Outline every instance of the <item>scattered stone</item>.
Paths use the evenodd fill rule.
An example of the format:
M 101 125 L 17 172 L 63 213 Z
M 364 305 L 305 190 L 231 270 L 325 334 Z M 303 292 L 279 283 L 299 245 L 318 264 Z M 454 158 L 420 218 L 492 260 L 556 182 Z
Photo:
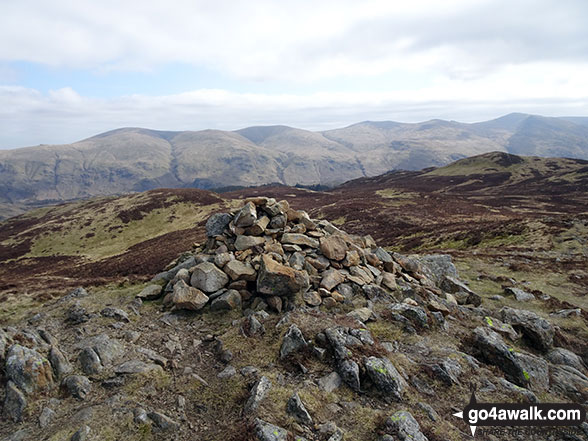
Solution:
M 535 300 L 535 296 L 534 295 L 527 292 L 518 288 L 510 287 L 506 287 L 504 291 L 506 295 L 514 296 L 517 301 L 523 302 Z
M 229 365 L 219 373 L 217 375 L 218 378 L 223 379 L 229 378 L 235 375 L 236 375 L 236 370 L 233 366 Z
M 372 310 L 366 307 L 362 307 L 364 308 L 359 308 L 352 311 L 347 314 L 347 316 L 351 317 L 363 323 L 367 322 L 371 318 L 373 314 Z
M 149 412 L 147 415 L 149 419 L 153 422 L 156 428 L 162 431 L 174 431 L 180 429 L 180 424 L 171 419 L 170 417 L 162 413 L 156 412 Z
M 415 325 L 419 328 L 428 328 L 428 318 L 426 312 L 422 307 L 418 306 L 414 306 L 404 303 L 397 303 L 390 306 L 390 310 L 405 317 L 409 320 Z
M 481 303 L 481 297 L 477 294 L 472 291 L 462 282 L 456 278 L 450 276 L 446 276 L 440 286 L 444 291 L 453 295 L 457 298 L 458 303 L 463 305 L 468 304 L 472 304 L 475 306 L 479 306 Z
M 66 389 L 70 395 L 77 399 L 84 400 L 88 394 L 91 390 L 91 382 L 87 377 L 78 375 L 73 375 L 68 377 L 63 380 L 62 384 Z
M 253 225 L 257 219 L 257 214 L 255 204 L 248 202 L 241 209 L 235 216 L 233 220 L 234 225 L 237 227 L 245 228 Z
M 39 424 L 41 428 L 46 428 L 51 422 L 55 417 L 55 413 L 52 409 L 48 407 L 44 407 L 39 417 Z
M 437 412 L 429 405 L 425 403 L 421 402 L 420 402 L 416 405 L 420 408 L 426 413 L 431 420 L 431 421 L 436 422 L 440 420 L 440 418 Z
M 244 412 L 248 415 L 255 412 L 259 406 L 261 402 L 266 396 L 272 386 L 271 382 L 266 376 L 262 376 L 255 384 L 251 390 L 247 401 L 244 407 Z
M 163 372 L 161 365 L 151 363 L 147 363 L 137 360 L 129 360 L 115 367 L 114 372 L 119 375 L 136 374 L 145 374 L 151 372 Z
M 303 424 L 312 424 L 312 418 L 305 407 L 300 398 L 297 392 L 291 396 L 287 403 L 286 409 L 288 414 L 292 415 L 297 421 Z
M 174 286 L 173 292 L 169 294 L 164 300 L 164 303 L 170 303 L 177 309 L 193 310 L 194 311 L 202 309 L 209 301 L 209 297 L 200 290 L 191 286 L 188 286 L 184 280 L 179 280 Z
M 130 322 L 130 320 L 127 313 L 119 308 L 118 308 L 109 307 L 105 308 L 101 311 L 101 315 L 104 317 L 113 318 L 118 321 L 126 322 Z
M 224 287 L 229 281 L 228 276 L 211 262 L 204 262 L 194 267 L 190 283 L 194 287 L 206 293 L 212 293 L 217 291 Z
M 255 434 L 258 441 L 288 441 L 288 431 L 280 427 L 271 424 L 257 418 L 255 421 Z
M 77 430 L 74 434 L 70 439 L 70 441 L 86 441 L 91 430 L 87 425 L 84 425 L 84 426 Z
M 302 333 L 299 328 L 295 325 L 291 325 L 290 327 L 284 336 L 280 350 L 280 358 L 283 359 L 292 353 L 307 347 L 307 343 Z
M 390 427 L 393 430 L 400 441 L 429 441 L 421 431 L 419 424 L 409 412 L 405 411 L 398 411 L 389 417 L 386 421 L 386 426 Z
M 336 372 L 333 372 L 321 378 L 318 381 L 319 387 L 324 390 L 328 393 L 330 393 L 339 388 L 342 382 L 340 375 Z
M 27 406 L 27 401 L 24 394 L 19 389 L 15 383 L 9 380 L 6 386 L 6 394 L 4 402 L 3 411 L 4 416 L 14 422 L 20 422 L 23 418 L 25 410 Z

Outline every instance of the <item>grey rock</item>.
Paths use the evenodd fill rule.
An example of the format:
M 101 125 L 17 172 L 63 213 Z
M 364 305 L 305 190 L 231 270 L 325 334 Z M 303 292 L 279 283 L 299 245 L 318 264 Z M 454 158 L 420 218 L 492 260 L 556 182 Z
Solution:
M 390 296 L 384 289 L 377 285 L 373 284 L 363 285 L 362 290 L 367 298 L 375 301 L 379 299 L 390 299 Z
M 530 311 L 515 309 L 507 307 L 503 307 L 499 312 L 502 321 L 510 324 L 524 335 L 532 346 L 546 353 L 553 344 L 553 339 L 555 332 L 553 327 L 550 322 Z
M 98 355 L 103 366 L 108 366 L 116 359 L 121 357 L 124 353 L 124 345 L 116 339 L 111 339 L 107 334 L 98 334 L 100 335 L 90 337 L 82 340 L 74 346 L 78 349 L 83 349 L 87 347 L 92 348 Z
M 280 350 L 280 358 L 283 359 L 292 353 L 307 347 L 307 343 L 302 333 L 299 328 L 295 325 L 291 325 L 290 327 L 284 336 Z
M 152 350 L 147 348 L 141 347 L 137 347 L 137 352 L 144 355 L 152 361 L 161 366 L 165 368 L 167 366 L 168 360 L 164 357 L 160 356 L 159 354 Z
M 232 366 L 228 364 L 221 372 L 217 374 L 217 378 L 224 379 L 232 377 L 237 374 L 236 373 L 236 369 Z
M 395 401 L 402 401 L 402 393 L 406 387 L 406 383 L 390 360 L 386 357 L 378 358 L 373 356 L 364 359 L 364 365 L 367 375 L 371 380 L 379 392 L 383 393 L 386 399 L 391 399 Z
M 340 376 L 337 372 L 333 372 L 318 379 L 318 383 L 319 387 L 324 390 L 328 393 L 330 393 L 339 388 L 342 383 L 342 380 Z
M 529 382 L 529 388 L 535 391 L 545 391 L 549 388 L 550 378 L 548 364 L 543 358 L 523 353 L 515 353 L 516 357 L 523 369 L 523 373 Z
M 236 250 L 239 251 L 247 250 L 247 249 L 262 245 L 265 243 L 265 239 L 262 237 L 253 236 L 239 235 L 236 239 L 234 245 Z
M 303 424 L 312 424 L 312 418 L 311 416 L 305 407 L 298 394 L 298 392 L 291 396 L 287 403 L 286 409 L 287 413 L 291 415 L 298 421 Z
M 504 291 L 506 295 L 514 296 L 517 301 L 519 301 L 523 302 L 535 300 L 535 296 L 532 294 L 518 288 L 512 287 L 507 287 Z
M 307 289 L 308 279 L 308 275 L 304 272 L 297 271 L 289 267 L 276 262 L 273 258 L 266 254 L 261 256 L 261 262 L 257 280 L 257 291 L 262 294 L 280 296 L 291 296 L 303 290 Z M 306 278 L 302 277 L 306 274 Z
M 560 365 L 551 365 L 551 389 L 561 394 L 578 403 L 585 403 L 588 399 L 588 377 L 572 367 Z
M 419 424 L 409 412 L 405 411 L 397 411 L 386 420 L 386 425 L 391 428 L 396 432 L 397 436 L 400 441 L 429 441 L 421 431 Z
M 78 375 L 73 375 L 68 377 L 63 380 L 62 384 L 66 389 L 70 395 L 77 399 L 84 400 L 88 394 L 91 390 L 91 382 L 87 377 Z
M 24 412 L 27 406 L 27 401 L 24 394 L 19 389 L 14 382 L 9 380 L 6 386 L 6 394 L 4 402 L 3 413 L 6 418 L 11 420 L 14 422 L 20 422 L 24 416 Z
M 92 375 L 97 374 L 102 371 L 103 367 L 100 359 L 97 353 L 90 347 L 89 347 L 82 350 L 79 356 L 79 360 L 83 371 L 86 375 Z
M 70 441 L 86 441 L 91 430 L 87 425 L 84 425 L 84 426 L 77 430 L 74 434 L 70 439 Z
M 255 421 L 255 436 L 258 441 L 288 441 L 288 431 L 282 428 L 266 422 L 258 418 Z
M 238 211 L 233 220 L 233 222 L 236 227 L 240 227 L 244 228 L 249 227 L 253 225 L 257 219 L 257 214 L 255 205 L 251 202 L 248 202 Z
M 444 254 L 436 254 L 434 255 L 430 255 L 420 256 L 416 258 L 420 264 L 423 274 L 435 283 L 439 288 L 441 284 L 446 277 L 450 277 L 456 279 L 458 278 L 458 273 L 450 255 Z
M 37 391 L 49 389 L 53 386 L 53 371 L 50 362 L 36 351 L 17 344 L 10 346 L 7 354 L 5 366 L 5 373 L 7 378 L 13 382 L 21 390 L 27 394 L 31 394 Z
M 351 317 L 363 323 L 367 322 L 371 318 L 373 314 L 372 310 L 366 307 L 362 307 L 364 308 L 359 308 L 352 311 L 347 314 L 347 316 Z
M 134 422 L 137 424 L 148 424 L 150 420 L 145 409 L 139 407 L 134 409 L 133 410 Z
M 454 295 L 458 301 L 459 304 L 472 304 L 475 306 L 479 306 L 481 303 L 481 297 L 468 288 L 465 284 L 456 278 L 450 276 L 446 276 L 440 286 L 444 291 Z
M 256 281 L 257 273 L 253 267 L 248 263 L 244 263 L 238 260 L 231 260 L 225 265 L 223 269 L 226 274 L 233 280 L 237 280 Z
M 306 262 L 304 253 L 299 252 L 294 252 L 291 256 L 289 260 L 289 265 L 293 268 L 297 270 L 303 270 L 305 262 Z
M 177 274 L 181 269 L 187 269 L 193 267 L 197 263 L 194 256 L 190 256 L 184 260 L 179 263 L 171 269 L 167 271 L 158 274 L 151 280 L 154 282 L 161 280 L 167 281 L 171 281 Z
M 271 382 L 266 376 L 262 376 L 255 384 L 251 390 L 247 401 L 244 407 L 245 414 L 250 414 L 256 412 L 261 402 L 267 395 L 272 386 Z
M 499 381 L 501 386 L 516 396 L 519 396 L 527 402 L 534 403 L 538 402 L 538 399 L 534 393 L 524 387 L 520 387 L 514 384 L 503 378 L 500 378 Z
M 180 428 L 180 424 L 176 422 L 168 416 L 162 413 L 156 412 L 149 412 L 147 415 L 150 420 L 153 421 L 155 428 L 162 431 L 175 431 Z
M 104 317 L 114 318 L 116 320 L 124 322 L 130 322 L 130 320 L 127 313 L 119 308 L 107 307 L 101 311 L 101 315 Z
M 92 314 L 88 313 L 86 309 L 77 302 L 76 302 L 67 310 L 66 317 L 67 321 L 73 324 L 79 324 L 84 323 L 88 321 L 92 318 Z
M 582 361 L 580 357 L 574 353 L 568 350 L 563 348 L 557 347 L 558 348 L 553 348 L 546 354 L 545 358 L 550 362 L 557 365 L 565 365 L 570 366 L 576 369 L 581 372 L 585 372 L 585 368 Z
M 213 237 L 222 235 L 225 230 L 233 218 L 231 214 L 225 213 L 217 213 L 210 216 L 207 221 L 205 226 L 206 232 L 207 237 Z
M 360 391 L 360 385 L 359 368 L 358 364 L 354 361 L 349 359 L 342 359 L 337 364 L 337 369 L 342 379 L 349 387 L 355 391 Z
M 340 261 L 344 259 L 349 248 L 345 240 L 342 235 L 338 234 L 332 234 L 328 236 L 320 238 L 320 250 L 324 256 L 331 260 Z
M 63 353 L 56 346 L 52 346 L 49 353 L 49 360 L 53 368 L 54 375 L 58 379 L 62 378 L 68 374 L 71 373 L 73 368 Z
M 437 412 L 428 404 L 421 402 L 420 402 L 416 405 L 420 408 L 426 413 L 433 422 L 436 422 L 440 420 L 440 418 Z
M 229 281 L 229 277 L 221 270 L 212 263 L 210 262 L 203 262 L 194 267 L 190 283 L 194 287 L 207 293 L 212 293 L 217 291 L 226 286 Z
M 41 428 L 46 428 L 51 422 L 55 417 L 55 413 L 52 409 L 48 407 L 44 407 L 39 417 L 39 424 Z
M 428 328 L 428 318 L 426 312 L 422 307 L 416 306 L 411 305 L 403 303 L 397 303 L 390 306 L 390 310 L 405 317 L 409 320 L 415 325 L 419 328 Z
M 263 324 L 258 320 L 254 314 L 252 314 L 246 318 L 242 326 L 242 330 L 244 334 L 249 337 L 254 337 L 252 336 L 260 335 L 265 333 L 265 328 Z
M 114 372 L 117 374 L 143 374 L 148 373 L 153 371 L 158 372 L 164 372 L 161 366 L 157 364 L 150 363 L 146 363 L 138 360 L 129 360 L 115 367 Z
M 448 386 L 451 386 L 455 384 L 460 384 L 459 377 L 462 371 L 461 365 L 454 359 L 449 358 L 447 359 L 439 360 L 431 365 L 430 364 L 430 368 L 434 376 Z
M 475 356 L 483 361 L 498 367 L 505 373 L 507 379 L 522 387 L 526 387 L 530 381 L 525 374 L 525 370 L 520 362 L 516 357 L 513 350 L 506 345 L 499 334 L 487 328 L 477 327 L 473 333 L 473 351 Z
M 231 310 L 240 309 L 242 305 L 242 301 L 240 293 L 237 291 L 232 289 L 227 291 L 215 299 L 211 304 L 211 311 L 226 311 Z
M 287 223 L 287 219 L 285 215 L 277 215 L 271 219 L 269 226 L 272 229 L 281 229 L 285 227 Z
M 155 284 L 151 284 L 144 288 L 136 297 L 145 300 L 154 300 L 159 298 L 162 294 L 162 287 L 159 285 Z

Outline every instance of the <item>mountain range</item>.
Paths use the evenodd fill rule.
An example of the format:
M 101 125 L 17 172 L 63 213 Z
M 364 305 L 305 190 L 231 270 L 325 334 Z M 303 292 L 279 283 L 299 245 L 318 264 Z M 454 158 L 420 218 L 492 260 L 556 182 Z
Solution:
M 486 122 L 469 124 L 452 121 L 435 120 L 419 123 L 377 122 L 367 121 L 339 129 L 316 132 L 284 126 L 261 126 L 232 131 L 209 130 L 172 132 L 135 128 L 121 128 L 67 145 L 47 145 L 0 151 L 0 207 L 3 218 L 13 216 L 32 207 L 102 195 L 113 195 L 165 187 L 179 188 L 192 187 L 207 189 L 246 187 L 273 183 L 310 186 L 315 185 L 333 186 L 356 178 L 376 176 L 392 170 L 417 170 L 432 166 L 443 166 L 459 159 L 494 151 L 525 155 L 588 159 L 588 117 L 555 118 L 516 113 Z

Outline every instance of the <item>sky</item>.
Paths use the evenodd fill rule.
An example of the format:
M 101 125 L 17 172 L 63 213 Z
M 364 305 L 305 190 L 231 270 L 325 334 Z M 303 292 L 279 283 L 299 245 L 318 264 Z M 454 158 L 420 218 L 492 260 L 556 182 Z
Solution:
M 495 118 L 514 111 L 552 116 L 588 116 L 588 2 L 584 0 L 333 0 L 251 0 L 247 1 L 151 0 L 0 0 L 0 150 L 32 145 L 69 143 L 119 127 L 142 127 L 164 130 L 238 129 L 248 126 L 282 124 L 313 130 L 336 128 L 366 120 L 423 121 L 436 118 L 473 122 Z

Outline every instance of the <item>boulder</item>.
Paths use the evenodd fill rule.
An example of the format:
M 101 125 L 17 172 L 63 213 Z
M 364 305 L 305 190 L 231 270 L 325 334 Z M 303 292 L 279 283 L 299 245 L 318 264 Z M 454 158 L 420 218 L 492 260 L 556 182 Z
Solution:
M 549 390 L 550 380 L 550 376 L 548 364 L 543 358 L 523 353 L 516 353 L 515 355 L 517 360 L 523 369 L 523 374 L 528 380 L 530 389 L 536 392 L 541 392 Z
M 552 349 L 546 354 L 545 358 L 550 362 L 557 365 L 566 365 L 572 367 L 581 372 L 585 372 L 585 368 L 583 363 L 580 357 L 574 353 L 566 349 L 557 347 Z
M 445 254 L 436 254 L 434 255 L 430 255 L 420 256 L 416 258 L 420 265 L 422 271 L 425 276 L 435 283 L 436 286 L 440 287 L 443 281 L 447 277 L 457 279 L 458 277 L 458 273 L 456 268 L 452 261 L 452 256 Z
M 402 401 L 402 393 L 406 386 L 406 383 L 389 359 L 385 357 L 379 358 L 372 356 L 364 358 L 364 365 L 367 375 L 373 383 L 377 390 L 387 399 L 391 399 L 395 401 Z
M 304 286 L 305 281 L 302 273 L 291 268 L 276 262 L 273 258 L 268 255 L 261 255 L 261 263 L 257 278 L 257 292 L 264 294 L 278 296 L 291 296 L 299 292 Z
M 146 363 L 142 361 L 136 360 L 129 360 L 115 367 L 114 372 L 117 374 L 124 374 L 122 375 L 131 374 L 145 374 L 151 372 L 158 372 L 160 373 L 164 371 L 161 366 L 157 364 L 150 363 Z
M 101 315 L 104 317 L 113 318 L 118 321 L 126 322 L 130 322 L 130 320 L 127 313 L 119 308 L 109 307 L 105 308 L 101 310 Z
M 318 306 L 323 302 L 321 296 L 315 291 L 308 291 L 303 294 L 303 298 L 306 304 L 310 306 Z
M 255 435 L 257 441 L 287 441 L 289 438 L 290 440 L 288 431 L 282 428 L 266 422 L 257 418 L 255 421 Z M 301 441 L 304 439 L 300 437 L 296 437 L 296 441 L 300 440 Z
M 52 346 L 49 353 L 49 360 L 53 368 L 54 374 L 57 379 L 61 379 L 66 375 L 72 372 L 72 367 L 71 365 L 63 353 L 56 346 Z
M 331 373 L 322 377 L 318 379 L 318 383 L 319 387 L 328 393 L 332 392 L 341 386 L 342 380 L 340 376 L 337 372 L 331 372 Z
M 90 347 L 88 347 L 83 349 L 78 357 L 81 365 L 82 371 L 87 375 L 92 375 L 97 374 L 101 372 L 103 368 L 101 361 L 97 353 Z
M 446 276 L 440 286 L 442 290 L 453 295 L 457 300 L 459 304 L 472 304 L 475 306 L 479 306 L 481 303 L 481 297 L 477 294 L 472 291 L 462 282 L 456 278 L 450 276 Z
M 257 214 L 255 205 L 251 202 L 248 202 L 238 211 L 234 218 L 233 222 L 236 227 L 244 228 L 249 227 L 253 225 L 257 219 Z
M 315 239 L 309 237 L 303 234 L 291 233 L 285 233 L 282 235 L 281 242 L 283 244 L 291 244 L 313 248 L 319 248 L 319 242 Z
M 290 327 L 284 336 L 280 350 L 280 358 L 283 359 L 289 355 L 299 350 L 307 347 L 307 343 L 302 333 L 299 328 L 295 325 L 291 325 Z
M 518 288 L 512 287 L 508 287 L 504 289 L 505 296 L 506 295 L 512 296 L 518 301 L 523 302 L 535 300 L 535 296 L 532 294 Z
M 212 293 L 217 291 L 224 287 L 229 281 L 229 277 L 221 270 L 212 263 L 210 262 L 204 262 L 194 267 L 190 283 L 194 287 L 206 293 Z
M 344 382 L 354 391 L 359 392 L 361 385 L 360 387 L 359 365 L 354 361 L 350 359 L 342 359 L 337 364 L 337 369 L 339 374 Z
M 428 441 L 428 438 L 421 432 L 419 424 L 409 412 L 405 411 L 397 411 L 386 420 L 386 426 L 392 430 L 400 441 Z
M 226 311 L 231 310 L 240 309 L 242 304 L 242 299 L 240 294 L 238 291 L 231 289 L 222 294 L 211 302 L 211 311 Z
M 503 307 L 499 312 L 502 321 L 511 324 L 516 330 L 520 331 L 532 346 L 541 351 L 547 352 L 553 344 L 553 340 L 555 332 L 553 327 L 550 322 L 534 313 L 530 311 L 515 309 L 507 307 Z
M 415 325 L 419 328 L 428 328 L 428 318 L 426 312 L 422 307 L 418 306 L 414 306 L 404 303 L 397 303 L 390 306 L 390 310 L 405 317 L 409 320 Z
M 254 247 L 264 245 L 265 241 L 264 237 L 251 236 L 241 235 L 237 235 L 234 245 L 237 251 L 243 251 Z
M 266 376 L 262 376 L 255 384 L 251 390 L 247 401 L 244 407 L 244 412 L 248 415 L 252 413 L 256 412 L 261 402 L 267 395 L 272 386 L 271 382 Z
M 180 424 L 175 421 L 168 416 L 162 413 L 158 412 L 148 412 L 147 417 L 153 422 L 156 429 L 163 431 L 174 431 L 180 429 Z
M 5 374 L 8 380 L 11 380 L 18 388 L 27 394 L 31 394 L 35 392 L 48 389 L 52 387 L 54 383 L 53 370 L 49 361 L 34 350 L 15 344 L 10 347 L 7 354 L 5 366 Z
M 268 226 L 270 222 L 270 218 L 266 216 L 262 216 L 261 218 L 258 218 L 258 220 L 254 222 L 254 224 L 246 229 L 246 234 L 249 235 L 258 236 L 263 234 Z
M 305 407 L 297 392 L 291 396 L 287 403 L 286 409 L 287 413 L 291 415 L 300 423 L 309 425 L 312 424 L 312 418 L 311 416 Z
M 332 234 L 329 236 L 320 238 L 320 249 L 324 256 L 331 260 L 340 261 L 344 259 L 348 250 L 348 246 L 345 240 L 341 235 L 337 234 Z
M 499 334 L 487 328 L 477 327 L 473 332 L 472 345 L 473 355 L 483 361 L 498 367 L 504 372 L 507 379 L 520 386 L 525 388 L 529 383 L 528 373 L 525 376 L 525 370 L 520 361 L 515 355 L 514 351 L 505 344 Z
M 159 285 L 155 284 L 151 284 L 144 288 L 136 297 L 145 300 L 154 300 L 158 298 L 162 295 L 162 287 Z
M 210 298 L 198 289 L 188 285 L 183 280 L 179 280 L 174 286 L 173 292 L 166 297 L 164 303 L 171 303 L 175 308 L 195 311 L 203 308 L 207 303 Z
M 330 269 L 323 272 L 322 277 L 320 284 L 321 287 L 326 289 L 330 291 L 334 289 L 336 286 L 345 281 L 345 277 L 338 270 L 334 269 Z
M 256 281 L 257 273 L 253 267 L 249 263 L 245 263 L 238 260 L 231 260 L 225 265 L 223 269 L 226 274 L 233 280 L 237 280 Z
M 88 394 L 91 390 L 91 382 L 87 377 L 78 375 L 73 375 L 68 377 L 63 380 L 62 384 L 71 396 L 80 400 L 84 400 Z
M 577 403 L 585 403 L 588 399 L 588 377 L 572 367 L 560 365 L 552 365 L 550 370 L 551 372 L 551 389 L 554 391 L 563 395 Z

